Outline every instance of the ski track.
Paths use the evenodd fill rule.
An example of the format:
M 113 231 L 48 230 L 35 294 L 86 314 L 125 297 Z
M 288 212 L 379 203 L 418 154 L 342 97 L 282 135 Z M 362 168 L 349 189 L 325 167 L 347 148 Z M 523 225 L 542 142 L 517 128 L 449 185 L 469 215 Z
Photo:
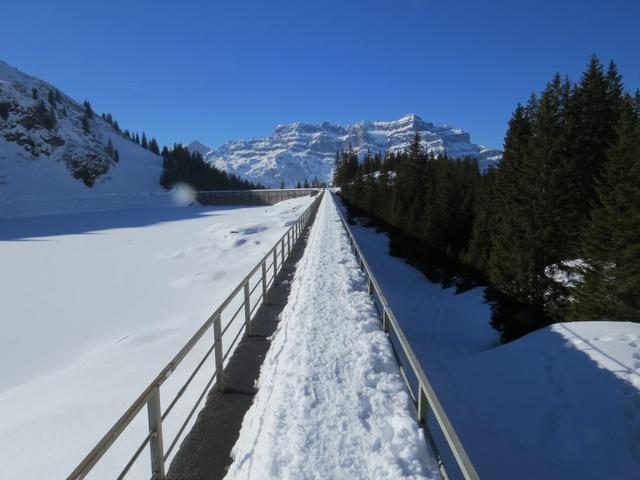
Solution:
M 254 402 L 244 419 L 239 439 L 233 450 L 234 461 L 226 479 L 353 479 L 440 478 L 415 417 L 415 410 L 409 399 L 387 337 L 381 330 L 373 302 L 367 293 L 365 279 L 351 252 L 332 197 L 326 193 L 323 199 L 303 257 L 298 266 L 289 299 L 263 365 Z

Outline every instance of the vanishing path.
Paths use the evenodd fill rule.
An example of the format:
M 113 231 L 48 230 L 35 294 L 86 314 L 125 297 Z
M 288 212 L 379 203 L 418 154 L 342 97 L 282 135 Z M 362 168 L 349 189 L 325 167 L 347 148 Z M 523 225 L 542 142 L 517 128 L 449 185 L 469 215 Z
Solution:
M 254 402 L 244 419 L 239 438 L 233 452 L 235 458 L 226 479 L 321 479 L 352 479 L 439 478 L 437 469 L 418 425 L 396 361 L 387 337 L 381 330 L 375 308 L 367 292 L 365 278 L 352 254 L 331 195 L 325 195 L 312 228 L 305 253 L 298 265 L 287 304 L 263 365 Z

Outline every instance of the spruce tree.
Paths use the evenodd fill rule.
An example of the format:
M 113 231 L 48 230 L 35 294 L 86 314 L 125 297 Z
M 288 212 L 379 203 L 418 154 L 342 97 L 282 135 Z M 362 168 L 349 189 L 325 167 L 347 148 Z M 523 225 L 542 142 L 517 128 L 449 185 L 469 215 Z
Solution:
M 51 106 L 54 107 L 56 106 L 56 97 L 53 90 L 49 90 L 48 95 L 48 101 Z
M 110 158 L 114 158 L 114 149 L 113 144 L 111 140 L 111 138 L 109 138 L 108 141 L 108 143 L 106 147 L 106 151 L 108 155 Z
M 474 200 L 472 230 L 470 236 L 469 245 L 466 252 L 462 258 L 464 262 L 472 266 L 479 272 L 487 272 L 489 267 L 489 260 L 491 253 L 491 239 L 495 229 L 494 201 L 497 195 L 496 189 L 497 173 L 496 168 L 492 168 L 480 178 L 477 195 Z
M 581 269 L 583 280 L 576 289 L 570 315 L 573 320 L 640 320 L 640 121 L 634 111 L 631 98 L 626 98 L 617 129 L 617 143 L 609 150 L 601 181 L 597 185 L 597 204 L 592 212 L 589 226 L 583 242 L 583 249 L 585 266 Z
M 89 118 L 85 115 L 84 114 L 81 118 L 81 125 L 83 130 L 86 134 L 90 133 L 90 125 Z
M 573 201 L 576 219 L 572 228 L 577 232 L 581 232 L 586 228 L 589 218 L 590 205 L 596 199 L 595 184 L 606 158 L 606 153 L 616 140 L 616 132 L 615 127 L 620 111 L 622 87 L 621 80 L 614 63 L 612 61 L 606 74 L 598 58 L 594 54 L 572 96 L 569 109 L 570 119 L 569 141 L 567 156 L 571 164 L 567 180 L 573 193 Z
M 159 146 L 156 139 L 153 137 L 149 140 L 148 147 L 149 151 L 158 155 L 160 152 Z
M 505 140 L 503 159 L 497 168 L 498 176 L 496 188 L 495 217 L 495 230 L 491 241 L 487 272 L 492 282 L 504 293 L 515 297 L 519 296 L 523 290 L 533 262 L 527 249 L 517 241 L 528 231 L 525 221 L 527 206 L 522 203 L 520 196 L 521 177 L 529 152 L 529 143 L 531 132 L 531 118 L 535 111 L 537 99 L 532 96 L 526 109 L 519 104 L 510 121 Z
M 394 223 L 403 228 L 411 235 L 420 236 L 422 231 L 420 219 L 422 215 L 425 195 L 424 186 L 426 170 L 426 157 L 422 148 L 420 135 L 416 133 L 412 139 L 407 152 L 403 155 L 398 163 L 397 169 L 394 205 Z
M 94 112 L 89 101 L 85 100 L 83 103 L 84 110 L 85 116 L 91 119 L 95 116 Z

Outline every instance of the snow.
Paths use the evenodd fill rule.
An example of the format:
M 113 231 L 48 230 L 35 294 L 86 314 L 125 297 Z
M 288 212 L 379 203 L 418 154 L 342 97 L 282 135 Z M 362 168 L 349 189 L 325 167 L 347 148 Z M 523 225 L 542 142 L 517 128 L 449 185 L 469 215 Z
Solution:
M 131 208 L 114 211 L 0 219 L 0 289 L 3 293 L 0 308 L 3 327 L 0 343 L 0 478 L 22 479 L 65 478 L 157 374 L 311 202 L 311 197 L 302 197 L 267 207 L 238 208 L 226 207 L 177 207 Z M 90 478 L 114 478 L 146 433 L 146 418 L 144 411 Z M 172 439 L 214 367 L 212 361 L 203 366 L 204 377 L 195 379 L 194 387 L 178 402 L 164 425 L 165 439 Z M 164 385 L 160 392 L 164 408 L 213 340 L 209 333 Z M 148 478 L 148 452 L 144 452 L 131 478 Z M 225 336 L 234 335 L 233 327 Z
M 244 419 L 239 439 L 233 450 L 234 460 L 226 479 L 302 479 L 306 478 L 357 479 L 440 478 L 415 417 L 415 412 L 401 378 L 398 366 L 386 335 L 381 331 L 375 308 L 367 292 L 364 278 L 350 249 L 331 196 L 327 194 L 323 199 L 303 257 L 297 267 L 289 299 L 263 365 L 254 402 Z
M 551 265 L 545 268 L 545 275 L 556 282 L 568 288 L 572 288 L 575 287 L 583 281 L 584 276 L 582 272 L 588 268 L 588 263 L 581 259 L 564 260 L 558 264 Z
M 490 327 L 490 308 L 484 303 L 482 289 L 477 288 L 458 295 L 427 280 L 420 272 L 403 261 L 388 254 L 388 238 L 372 229 L 355 224 L 352 229 L 388 300 L 481 478 L 498 479 L 635 479 L 640 471 L 640 324 L 624 322 L 578 322 L 558 324 L 538 331 L 505 345 L 499 345 L 498 333 Z M 447 466 L 453 462 L 441 437 L 438 442 Z

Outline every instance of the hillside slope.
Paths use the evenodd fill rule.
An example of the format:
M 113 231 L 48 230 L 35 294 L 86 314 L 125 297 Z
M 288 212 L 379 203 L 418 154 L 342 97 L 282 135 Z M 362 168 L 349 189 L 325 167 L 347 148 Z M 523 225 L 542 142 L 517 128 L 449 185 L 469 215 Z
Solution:
M 47 83 L 23 73 L 0 60 L 0 217 L 30 215 L 110 208 L 138 202 L 163 191 L 158 182 L 161 171 L 161 158 L 127 139 L 110 124 L 98 115 L 86 119 L 83 129 L 83 117 L 88 117 L 85 107 Z M 110 140 L 114 150 L 108 148 Z

